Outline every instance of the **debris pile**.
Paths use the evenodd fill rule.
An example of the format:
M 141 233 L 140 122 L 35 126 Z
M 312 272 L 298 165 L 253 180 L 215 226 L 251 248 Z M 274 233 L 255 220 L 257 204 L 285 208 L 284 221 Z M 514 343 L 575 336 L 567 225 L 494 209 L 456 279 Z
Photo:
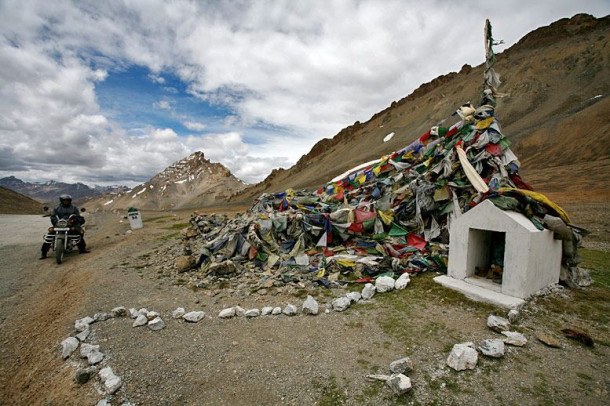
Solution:
M 208 279 L 206 283 L 238 279 L 247 276 L 246 282 L 251 289 L 261 289 L 293 283 L 305 288 L 313 284 L 329 287 L 356 282 L 369 283 L 382 276 L 394 278 L 404 273 L 412 274 L 430 270 L 445 272 L 448 254 L 449 228 L 451 221 L 487 198 L 501 209 L 522 212 L 538 229 L 549 228 L 564 241 L 562 281 L 578 284 L 573 275 L 580 275 L 576 250 L 584 230 L 571 225 L 569 215 L 544 196 L 535 192 L 519 175 L 519 161 L 510 148 L 510 142 L 501 132 L 492 104 L 484 104 L 476 109 L 468 102 L 455 112 L 462 119 L 451 127 L 436 126 L 406 147 L 360 169 L 343 175 L 314 192 L 288 190 L 278 194 L 262 194 L 249 210 L 231 219 L 215 215 L 193 214 L 190 228 L 185 235 L 185 254 L 190 254 L 195 235 L 200 234 L 200 254 L 196 261 L 183 261 L 191 267 L 180 266 L 181 270 L 199 268 Z M 501 274 L 503 256 L 501 252 L 489 272 L 496 280 Z

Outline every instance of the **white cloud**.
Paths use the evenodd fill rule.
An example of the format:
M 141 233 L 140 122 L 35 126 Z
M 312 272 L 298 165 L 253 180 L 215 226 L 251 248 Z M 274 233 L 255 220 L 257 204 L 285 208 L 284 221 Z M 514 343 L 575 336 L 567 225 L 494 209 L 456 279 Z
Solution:
M 532 29 L 579 12 L 607 15 L 610 5 L 604 0 L 577 3 L 565 0 L 554 1 L 551 8 L 546 1 L 524 1 L 476 3 L 447 1 L 369 0 L 310 2 L 273 1 L 239 2 L 204 2 L 151 0 L 144 2 L 75 2 L 68 0 L 3 0 L 0 4 L 0 173 L 57 179 L 104 180 L 116 183 L 146 180 L 173 162 L 200 148 L 210 160 L 219 161 L 248 182 L 260 181 L 272 168 L 292 164 L 321 138 L 329 137 L 356 120 L 363 121 L 436 76 L 458 70 L 465 62 L 474 65 L 483 62 L 482 30 L 485 18 L 491 18 L 495 37 L 510 46 Z M 107 79 L 109 70 L 134 66 L 145 66 L 152 72 L 148 77 L 169 95 L 178 93 L 166 74 L 177 75 L 196 98 L 229 105 L 233 115 L 224 118 L 226 133 L 180 137 L 174 129 L 149 127 L 127 131 L 101 110 L 96 99 L 96 84 Z M 169 100 L 159 100 L 152 107 L 169 112 L 189 130 L 201 132 L 212 126 L 201 124 L 201 118 L 181 113 Z
M 190 121 L 186 121 L 181 123 L 188 129 L 194 131 L 199 131 L 197 132 L 203 131 L 206 127 L 206 125 L 202 123 Z
M 161 100 L 161 101 L 153 103 L 153 107 L 166 110 L 171 110 L 171 106 L 169 102 L 166 100 Z

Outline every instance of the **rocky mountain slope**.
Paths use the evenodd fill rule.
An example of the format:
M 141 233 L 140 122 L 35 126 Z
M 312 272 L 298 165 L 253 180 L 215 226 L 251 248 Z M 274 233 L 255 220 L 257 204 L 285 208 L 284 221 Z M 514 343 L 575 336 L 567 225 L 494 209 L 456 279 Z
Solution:
M 203 153 L 198 151 L 186 158 L 174 163 L 147 182 L 138 186 L 127 192 L 106 196 L 104 201 L 100 200 L 87 204 L 99 207 L 125 209 L 131 206 L 141 209 L 160 210 L 201 207 L 215 204 L 226 200 L 230 194 L 238 192 L 246 186 L 243 182 L 234 177 L 228 169 L 219 163 L 212 163 L 206 159 Z
M 43 213 L 43 204 L 26 196 L 25 196 L 7 188 L 0 186 L 0 214 L 39 214 Z
M 71 195 L 76 203 L 79 203 L 86 199 L 101 196 L 106 193 L 117 192 L 123 192 L 129 189 L 124 186 L 115 186 L 105 187 L 99 186 L 91 187 L 82 183 L 71 184 L 62 182 L 51 181 L 43 183 L 35 183 L 25 182 L 13 176 L 11 176 L 0 179 L 0 185 L 6 188 L 39 201 L 54 205 L 57 203 L 58 196 L 62 194 L 67 194 Z
M 522 175 L 536 189 L 561 202 L 582 201 L 605 201 L 610 194 L 610 180 L 607 175 L 610 169 L 610 123 L 608 119 L 610 83 L 610 16 L 598 19 L 589 15 L 580 14 L 568 19 L 563 19 L 529 33 L 516 44 L 498 55 L 495 67 L 503 82 L 499 90 L 507 95 L 498 100 L 496 114 L 502 125 L 502 131 L 512 142 L 512 148 L 522 162 Z M 483 65 L 472 67 L 464 65 L 458 74 L 453 72 L 422 85 L 410 95 L 395 102 L 363 123 L 357 122 L 341 131 L 331 139 L 321 140 L 291 168 L 273 171 L 263 182 L 249 187 L 231 197 L 231 202 L 248 202 L 266 192 L 280 192 L 289 188 L 315 190 L 346 170 L 401 149 L 441 122 L 446 126 L 458 121 L 452 114 L 459 106 L 468 101 L 479 103 L 483 81 Z M 383 141 L 391 133 L 395 134 L 388 142 Z

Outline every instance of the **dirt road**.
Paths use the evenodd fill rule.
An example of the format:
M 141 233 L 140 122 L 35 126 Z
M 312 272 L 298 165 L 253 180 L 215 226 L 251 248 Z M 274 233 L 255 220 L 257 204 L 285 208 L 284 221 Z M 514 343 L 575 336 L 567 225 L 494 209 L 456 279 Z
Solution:
M 448 294 L 427 276 L 416 277 L 406 290 L 377 296 L 371 304 L 358 304 L 343 313 L 266 317 L 223 320 L 216 316 L 221 309 L 238 304 L 245 308 L 293 304 L 300 308 L 304 298 L 285 294 L 253 295 L 242 300 L 229 294 L 212 295 L 209 291 L 188 289 L 184 283 L 171 284 L 161 279 L 156 268 L 141 265 L 144 259 L 165 255 L 167 245 L 177 244 L 175 235 L 188 214 L 161 214 L 156 221 L 145 217 L 144 229 L 126 235 L 127 221 L 111 213 L 87 214 L 87 240 L 92 253 L 84 255 L 70 254 L 59 267 L 52 259 L 37 261 L 41 233 L 49 219 L 27 218 L 32 230 L 18 231 L 21 219 L 0 217 L 0 229 L 19 235 L 20 244 L 0 245 L 0 405 L 94 405 L 104 397 L 97 377 L 82 386 L 73 381 L 77 368 L 85 363 L 75 355 L 63 362 L 57 344 L 74 333 L 74 320 L 122 306 L 158 311 L 168 326 L 160 331 L 132 327 L 132 319 L 118 318 L 93 324 L 93 332 L 87 341 L 99 345 L 106 358 L 102 361 L 124 380 L 122 388 L 110 399 L 114 406 L 127 401 L 138 405 L 333 404 L 527 404 L 606 404 L 610 373 L 607 320 L 595 323 L 579 320 L 579 314 L 556 313 L 544 302 L 524 315 L 518 327 L 531 341 L 523 348 L 509 348 L 503 360 L 480 359 L 478 369 L 458 374 L 444 364 L 453 343 L 498 337 L 484 325 L 489 312 L 504 312 Z M 562 339 L 563 349 L 551 349 L 536 341 L 534 334 L 542 328 L 553 331 L 555 325 L 573 325 L 593 331 L 603 344 L 592 349 Z M 413 358 L 413 391 L 399 399 L 382 382 L 368 382 L 364 375 L 375 373 L 389 374 L 389 363 L 405 356 Z M 205 319 L 196 324 L 171 319 L 171 312 L 178 307 L 206 312 Z M 322 305 L 339 292 L 320 291 L 316 299 Z M 573 300 L 569 291 L 558 301 Z

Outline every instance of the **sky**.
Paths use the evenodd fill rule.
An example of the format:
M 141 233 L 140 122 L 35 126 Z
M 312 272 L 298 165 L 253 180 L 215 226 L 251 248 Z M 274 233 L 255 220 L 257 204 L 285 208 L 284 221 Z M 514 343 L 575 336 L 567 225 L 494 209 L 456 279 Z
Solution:
M 13 176 L 29 182 L 61 181 L 100 185 L 135 185 L 147 181 L 166 167 L 196 151 L 203 151 L 208 160 L 221 163 L 246 184 L 260 182 L 275 168 L 289 168 L 322 138 L 330 138 L 356 121 L 363 121 L 440 75 L 459 70 L 465 64 L 476 66 L 484 61 L 483 28 L 486 17 L 492 22 L 494 38 L 506 42 L 494 50 L 500 52 L 534 29 L 585 12 L 599 18 L 610 14 L 610 1 L 524 0 L 513 1 L 387 0 L 229 1 L 99 0 L 0 0 L 0 177 Z

